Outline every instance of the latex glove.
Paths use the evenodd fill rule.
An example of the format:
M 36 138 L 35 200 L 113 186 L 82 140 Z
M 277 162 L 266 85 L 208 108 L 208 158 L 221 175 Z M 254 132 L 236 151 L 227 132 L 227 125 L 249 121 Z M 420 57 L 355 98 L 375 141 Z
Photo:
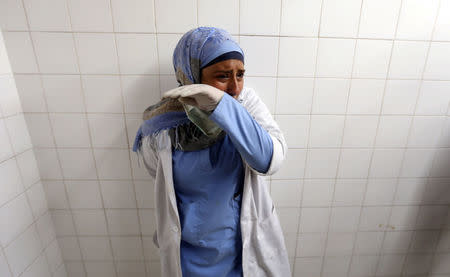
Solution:
M 181 102 L 188 105 L 195 106 L 204 111 L 210 112 L 214 110 L 222 98 L 224 94 L 224 92 L 212 86 L 204 84 L 193 84 L 179 87 L 168 91 L 163 94 L 163 98 L 177 98 Z

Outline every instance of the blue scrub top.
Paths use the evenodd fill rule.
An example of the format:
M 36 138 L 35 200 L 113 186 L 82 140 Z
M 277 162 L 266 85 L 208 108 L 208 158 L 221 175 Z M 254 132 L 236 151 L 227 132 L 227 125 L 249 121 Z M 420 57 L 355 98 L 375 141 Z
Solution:
M 182 231 L 180 251 L 183 277 L 242 277 L 242 245 L 240 227 L 240 212 L 244 175 L 244 168 L 242 158 L 252 167 L 261 172 L 266 172 L 269 168 L 273 150 L 270 136 L 251 116 L 240 104 L 226 93 L 210 117 L 226 132 L 225 137 L 208 148 L 197 151 L 186 152 L 179 150 L 173 150 L 172 156 L 173 176 L 175 190 Z

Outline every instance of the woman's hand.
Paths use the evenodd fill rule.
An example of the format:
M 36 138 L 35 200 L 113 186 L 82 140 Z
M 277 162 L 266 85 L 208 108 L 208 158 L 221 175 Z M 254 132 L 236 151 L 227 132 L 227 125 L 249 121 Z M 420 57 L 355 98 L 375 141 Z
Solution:
M 193 84 L 179 87 L 168 91 L 163 94 L 163 98 L 177 98 L 181 102 L 185 104 L 195 106 L 204 111 L 208 111 L 209 112 L 214 110 L 222 98 L 224 94 L 224 92 L 212 86 L 204 84 Z

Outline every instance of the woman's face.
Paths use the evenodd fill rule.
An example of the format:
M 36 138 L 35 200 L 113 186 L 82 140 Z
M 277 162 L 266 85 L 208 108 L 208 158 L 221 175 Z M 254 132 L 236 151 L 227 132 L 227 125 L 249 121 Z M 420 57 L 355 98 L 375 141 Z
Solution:
M 201 83 L 210 85 L 215 87 L 220 90 L 224 91 L 234 98 L 237 99 L 237 98 L 242 90 L 244 83 L 244 74 L 245 70 L 242 61 L 235 59 L 231 59 L 229 60 L 225 60 L 202 69 L 201 74 Z

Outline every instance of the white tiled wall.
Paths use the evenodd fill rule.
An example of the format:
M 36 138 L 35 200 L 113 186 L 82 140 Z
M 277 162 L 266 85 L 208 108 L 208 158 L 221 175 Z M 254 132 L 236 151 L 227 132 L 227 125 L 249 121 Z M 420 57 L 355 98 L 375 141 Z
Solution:
M 0 277 L 60 277 L 67 276 L 48 205 L 38 169 L 34 152 L 22 109 L 13 74 L 9 61 L 2 33 L 0 28 L 0 178 Z
M 246 84 L 256 89 L 285 133 L 290 148 L 284 167 L 270 179 L 271 192 L 282 224 L 294 274 L 301 277 L 336 276 L 422 276 L 439 277 L 450 276 L 450 47 L 450 0 L 275 0 L 271 1 L 241 0 L 128 0 L 61 0 L 0 0 L 0 19 L 14 77 L 0 83 L 7 88 L 15 80 L 43 183 L 26 195 L 31 201 L 13 203 L 20 210 L 25 202 L 33 208 L 7 231 L 19 229 L 35 216 L 35 210 L 44 210 L 29 197 L 43 188 L 46 193 L 59 244 L 68 274 L 72 277 L 103 276 L 159 276 L 158 253 L 151 240 L 154 228 L 153 184 L 130 150 L 143 110 L 159 99 L 161 93 L 175 86 L 171 57 L 174 46 L 183 33 L 196 26 L 211 25 L 226 28 L 238 39 L 246 54 Z M 19 128 L 24 125 L 23 117 L 9 116 L 20 103 L 10 100 L 1 106 L 11 142 L 11 149 L 2 147 L 0 154 L 9 158 L 13 150 L 21 153 L 32 147 Z M 33 232 L 24 232 L 23 241 L 32 241 Z M 29 180 L 32 170 L 26 170 L 21 178 Z M 0 253 L 0 270 L 3 264 L 4 253 Z M 20 193 L 11 189 L 10 194 Z

